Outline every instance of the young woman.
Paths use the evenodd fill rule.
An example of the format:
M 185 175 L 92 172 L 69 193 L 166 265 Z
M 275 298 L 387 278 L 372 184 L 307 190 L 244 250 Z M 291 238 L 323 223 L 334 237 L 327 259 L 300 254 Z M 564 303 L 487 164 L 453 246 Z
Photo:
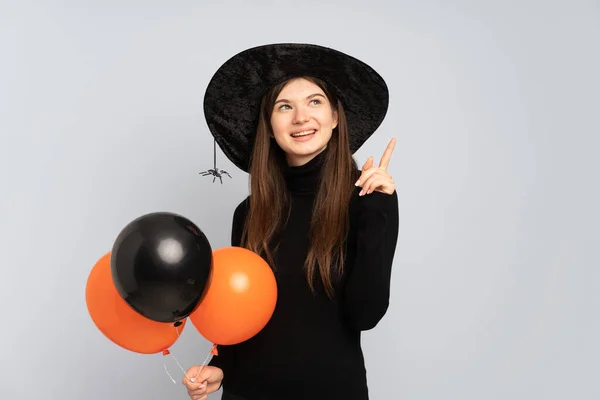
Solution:
M 252 48 L 233 57 L 219 69 L 209 84 L 205 98 L 205 113 L 210 130 L 223 151 L 234 164 L 250 174 L 250 194 L 234 211 L 231 244 L 247 248 L 261 255 L 272 267 L 278 283 L 278 301 L 272 318 L 259 334 L 245 342 L 230 346 L 219 346 L 219 353 L 194 381 L 183 378 L 191 400 L 204 399 L 223 385 L 223 400 L 368 399 L 365 364 L 361 348 L 361 332 L 374 328 L 388 310 L 391 270 L 398 234 L 398 202 L 394 181 L 387 171 L 395 141 L 391 141 L 377 165 L 371 156 L 360 170 L 351 156 L 373 133 L 383 121 L 388 105 L 388 91 L 383 79 L 366 64 L 340 52 L 319 46 L 299 44 L 279 44 Z M 196 376 L 200 367 L 191 367 L 187 376 Z

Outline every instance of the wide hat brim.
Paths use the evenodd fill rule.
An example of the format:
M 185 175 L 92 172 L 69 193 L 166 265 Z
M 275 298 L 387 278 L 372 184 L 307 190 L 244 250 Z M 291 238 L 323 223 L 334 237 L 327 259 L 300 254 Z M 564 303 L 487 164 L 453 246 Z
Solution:
M 306 44 L 283 43 L 260 46 L 248 49 L 232 57 L 218 69 L 207 86 L 204 99 L 204 111 L 209 130 L 222 151 L 232 163 L 245 172 L 249 171 L 252 148 L 258 122 L 261 99 L 271 87 L 292 78 L 302 76 L 311 76 L 323 80 L 333 88 L 343 104 L 348 124 L 350 149 L 352 153 L 356 152 L 377 129 L 381 124 L 387 112 L 389 100 L 389 91 L 383 78 L 371 67 L 358 59 L 333 49 L 316 45 Z

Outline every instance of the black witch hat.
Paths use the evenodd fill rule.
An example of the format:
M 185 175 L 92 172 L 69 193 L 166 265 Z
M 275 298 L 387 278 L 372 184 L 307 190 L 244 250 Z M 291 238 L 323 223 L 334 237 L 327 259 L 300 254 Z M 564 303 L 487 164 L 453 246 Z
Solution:
M 311 44 L 284 43 L 265 45 L 248 49 L 234 56 L 224 63 L 216 72 L 209 83 L 204 98 L 204 113 L 210 131 L 218 145 L 231 162 L 244 171 L 249 172 L 253 142 L 258 121 L 261 100 L 271 87 L 294 77 L 309 76 L 323 80 L 335 90 L 344 107 L 348 123 L 350 149 L 352 153 L 357 151 L 381 124 L 387 112 L 389 100 L 389 91 L 383 78 L 372 68 L 358 59 L 333 49 Z M 217 170 L 215 163 L 214 173 L 208 171 L 207 175 L 222 176 L 225 171 Z

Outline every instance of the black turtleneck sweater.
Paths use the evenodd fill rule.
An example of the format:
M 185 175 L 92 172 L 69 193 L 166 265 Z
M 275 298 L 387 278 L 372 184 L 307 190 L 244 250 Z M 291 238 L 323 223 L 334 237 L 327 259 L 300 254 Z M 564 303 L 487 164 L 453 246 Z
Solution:
M 389 301 L 391 268 L 398 235 L 398 201 L 396 192 L 390 195 L 377 192 L 359 197 L 360 188 L 355 189 L 349 207 L 350 223 L 345 274 L 333 300 L 327 297 L 320 285 L 316 295 L 311 292 L 306 282 L 304 264 L 309 245 L 308 232 L 323 156 L 318 156 L 301 167 L 288 167 L 285 171 L 286 182 L 291 195 L 291 214 L 288 222 L 281 232 L 278 251 L 275 255 L 278 301 L 273 316 L 261 332 L 246 342 L 229 346 L 218 346 L 219 354 L 211 360 L 210 365 L 220 367 L 224 372 L 223 390 L 248 400 L 290 400 L 301 399 L 324 400 L 340 399 L 349 400 L 368 400 L 368 395 L 365 366 L 361 347 L 361 331 L 372 329 L 386 313 Z M 232 246 L 240 246 L 242 229 L 248 209 L 248 197 L 234 211 L 232 234 Z

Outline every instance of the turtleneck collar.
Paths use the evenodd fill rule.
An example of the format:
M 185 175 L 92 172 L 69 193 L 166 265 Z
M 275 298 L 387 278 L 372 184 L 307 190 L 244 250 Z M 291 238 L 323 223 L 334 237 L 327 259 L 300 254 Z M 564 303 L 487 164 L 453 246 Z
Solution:
M 292 194 L 316 194 L 319 185 L 321 174 L 321 169 L 325 156 L 325 151 L 323 151 L 305 164 L 300 166 L 286 166 L 284 170 L 284 175 L 287 186 Z

